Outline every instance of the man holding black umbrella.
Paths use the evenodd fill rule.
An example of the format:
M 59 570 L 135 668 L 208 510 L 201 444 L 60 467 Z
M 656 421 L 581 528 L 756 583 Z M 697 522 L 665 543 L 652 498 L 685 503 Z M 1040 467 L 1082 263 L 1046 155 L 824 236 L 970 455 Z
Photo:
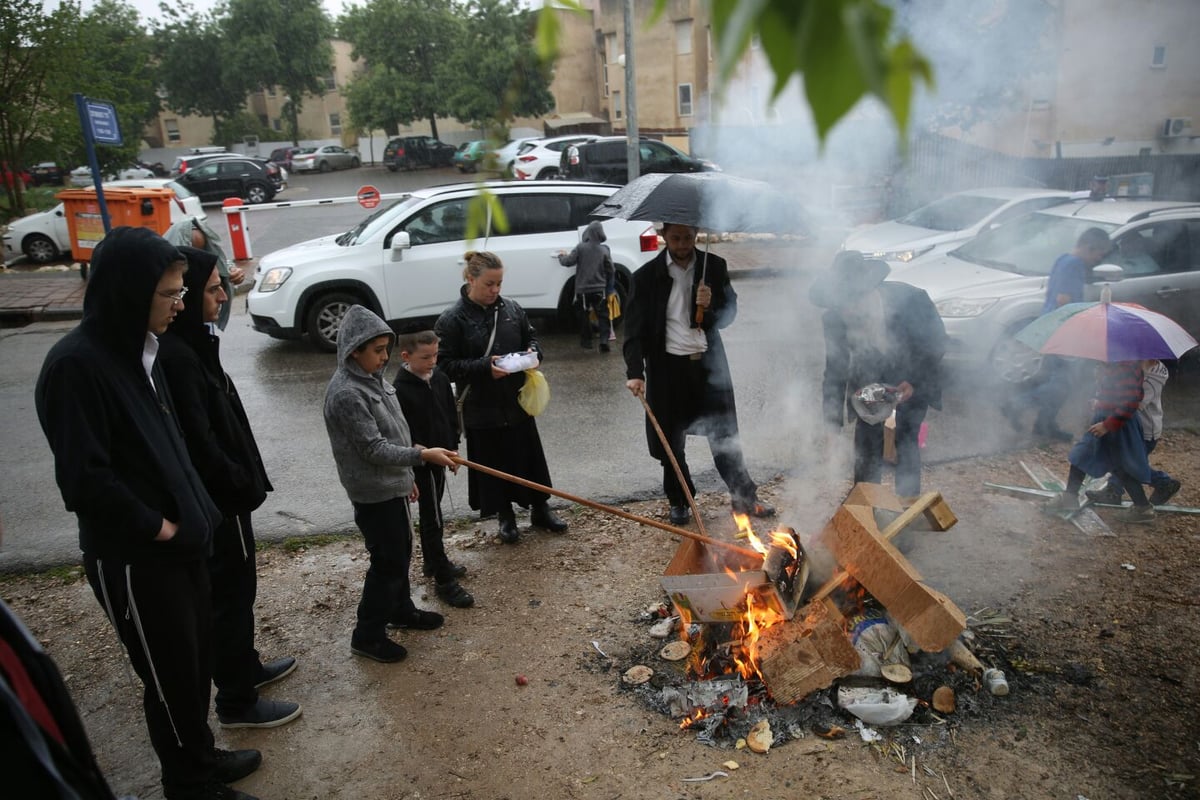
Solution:
M 707 436 L 716 468 L 730 491 L 733 511 L 757 517 L 772 517 L 774 509 L 758 500 L 757 487 L 746 468 L 740 444 L 732 381 L 719 330 L 734 322 L 738 299 L 731 285 L 725 260 L 707 252 L 696 252 L 696 227 L 666 222 L 661 231 L 668 247 L 634 273 L 632 294 L 625 311 L 625 339 L 623 348 L 628 389 L 636 396 L 643 397 L 662 428 L 681 472 L 677 477 L 668 454 L 647 418 L 647 437 L 650 454 L 663 464 L 663 487 L 670 504 L 670 522 L 681 526 L 692 518 L 686 498 L 696 493 L 683 451 L 688 433 Z

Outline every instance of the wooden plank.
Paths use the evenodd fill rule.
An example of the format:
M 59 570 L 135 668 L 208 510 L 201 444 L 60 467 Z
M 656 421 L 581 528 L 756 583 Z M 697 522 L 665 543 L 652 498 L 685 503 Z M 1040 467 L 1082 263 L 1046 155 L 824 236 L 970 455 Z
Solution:
M 1055 496 L 1057 492 L 1030 487 L 984 482 L 984 488 L 995 493 L 1018 497 L 1032 497 L 1049 498 Z M 1191 507 L 1168 504 L 1155 506 L 1156 512 L 1163 513 L 1173 513 L 1189 515 L 1200 515 L 1200 507 Z M 1095 503 L 1095 507 L 1116 509 L 1132 507 L 1132 501 L 1125 501 L 1119 504 Z
M 1090 507 L 1054 513 L 1053 515 L 1071 523 L 1079 530 L 1086 534 L 1096 536 L 1111 536 L 1115 535 L 1104 521 Z M 1022 461 L 1020 466 L 1040 488 L 1055 493 L 1065 491 L 1065 483 L 1044 466 L 1037 464 L 1031 466 Z

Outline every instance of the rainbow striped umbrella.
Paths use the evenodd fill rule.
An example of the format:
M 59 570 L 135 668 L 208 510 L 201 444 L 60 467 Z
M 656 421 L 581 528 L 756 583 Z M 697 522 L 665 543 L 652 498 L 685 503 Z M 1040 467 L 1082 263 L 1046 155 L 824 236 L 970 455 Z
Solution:
M 1066 304 L 1030 323 L 1016 335 L 1016 339 L 1042 353 L 1083 358 L 1105 362 L 1117 362 L 1147 359 L 1176 359 L 1198 344 L 1196 339 L 1169 317 L 1132 303 L 1100 301 Z

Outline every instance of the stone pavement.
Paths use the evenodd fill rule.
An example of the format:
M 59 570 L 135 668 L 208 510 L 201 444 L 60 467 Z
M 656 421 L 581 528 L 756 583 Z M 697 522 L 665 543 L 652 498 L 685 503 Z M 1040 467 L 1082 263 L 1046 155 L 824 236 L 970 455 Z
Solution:
M 73 268 L 59 266 L 33 271 L 14 269 L 0 269 L 0 327 L 10 327 L 23 325 L 38 321 L 79 319 L 82 315 L 83 297 L 86 286 L 77 265 Z

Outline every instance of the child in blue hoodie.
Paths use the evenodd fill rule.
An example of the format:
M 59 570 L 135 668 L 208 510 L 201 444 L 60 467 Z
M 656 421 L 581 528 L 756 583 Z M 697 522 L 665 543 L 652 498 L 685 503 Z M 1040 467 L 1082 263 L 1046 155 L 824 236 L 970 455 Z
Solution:
M 327 388 L 323 413 L 339 478 L 354 507 L 355 521 L 362 533 L 371 559 L 357 612 L 357 623 L 351 638 L 351 653 L 389 664 L 405 658 L 407 650 L 387 637 L 386 626 L 423 630 L 439 628 L 443 622 L 441 614 L 416 608 L 410 596 L 409 567 L 412 545 L 408 503 L 416 498 L 413 467 L 424 464 L 458 468 L 452 457 L 458 453 L 444 448 L 414 446 L 393 386 L 382 379 L 394 336 L 387 324 L 370 310 L 355 304 L 347 312 L 338 331 L 338 367 Z

